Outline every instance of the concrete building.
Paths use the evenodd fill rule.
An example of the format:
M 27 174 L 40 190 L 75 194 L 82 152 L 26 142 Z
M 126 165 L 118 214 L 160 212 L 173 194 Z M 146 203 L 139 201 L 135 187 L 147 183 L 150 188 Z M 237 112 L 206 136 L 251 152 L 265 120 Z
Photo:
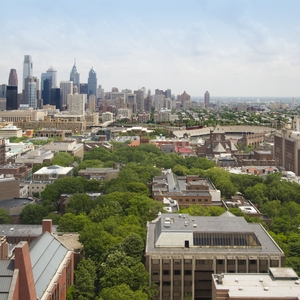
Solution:
M 216 189 L 210 179 L 206 178 L 200 178 L 196 175 L 181 176 L 177 176 L 170 170 L 163 170 L 162 175 L 154 177 L 152 183 L 152 197 L 154 200 L 163 201 L 164 198 L 171 198 L 178 201 L 179 207 L 187 207 L 194 204 L 209 205 L 217 205 L 221 206 L 221 195 L 220 191 Z
M 73 94 L 73 81 L 61 81 L 60 84 L 60 109 L 62 110 L 66 110 L 67 106 L 67 95 L 72 94 Z
M 204 102 L 205 108 L 208 108 L 210 104 L 210 95 L 208 91 L 206 91 L 204 95 Z
M 21 156 L 16 157 L 15 159 L 15 163 L 18 164 L 24 164 L 30 167 L 32 167 L 35 165 L 46 163 L 51 163 L 52 159 L 53 159 L 54 155 L 51 150 L 49 150 L 45 149 L 41 147 L 39 148 L 31 151 Z
M 243 300 L 247 299 L 256 300 L 266 299 L 271 300 L 278 300 L 282 299 L 287 300 L 298 300 L 300 292 L 299 280 L 298 276 L 292 268 L 269 268 L 269 273 L 253 274 L 228 274 L 229 273 L 221 274 L 217 274 L 213 275 L 212 286 L 212 300 Z
M 20 180 L 31 180 L 32 174 L 32 169 L 24 164 L 13 164 L 9 163 L 0 167 L 0 174 L 2 174 L 6 177 L 12 177 L 17 178 Z
M 105 122 L 112 121 L 113 119 L 113 113 L 109 112 L 104 112 L 106 113 L 102 113 L 102 120 L 103 124 Z
M 73 156 L 77 156 L 83 159 L 84 151 L 83 143 L 77 143 L 77 141 L 75 140 L 66 140 L 62 142 L 54 142 L 44 145 L 44 149 L 46 150 L 50 150 L 55 153 L 64 152 L 68 153 Z
M 82 94 L 74 93 L 76 94 L 71 94 L 67 95 L 67 106 L 68 110 L 71 115 L 77 115 L 84 116 L 85 112 L 85 105 L 87 101 L 87 96 L 86 94 Z
M 72 173 L 73 167 L 62 167 L 57 165 L 53 165 L 55 166 L 44 167 L 40 169 L 33 174 L 33 181 L 46 181 L 50 180 L 52 181 L 63 178 L 70 177 L 72 176 Z
M 47 114 L 46 112 L 42 110 L 37 110 L 29 109 L 27 110 L 14 110 L 4 111 L 0 111 L 0 120 L 2 121 L 11 122 L 15 122 L 13 123 L 20 121 L 24 122 L 39 121 L 43 121 Z
M 101 181 L 105 180 L 109 180 L 117 178 L 118 174 L 120 170 L 119 169 L 107 168 L 87 168 L 84 170 L 80 170 L 78 171 L 78 175 L 79 177 L 83 177 L 89 180 L 94 179 Z
M 0 197 L 0 201 L 6 200 L 8 199 L 12 199 L 20 196 L 20 183 L 18 179 L 13 177 L 11 178 L 0 178 L 0 192 L 1 190 Z
M 217 217 L 195 217 L 184 214 L 161 214 L 158 218 L 147 224 L 147 237 L 145 254 L 146 258 L 146 267 L 150 274 L 150 282 L 157 283 L 158 294 L 155 300 L 183 300 L 189 296 L 195 300 L 212 299 L 212 274 L 230 273 L 267 273 L 270 267 L 274 268 L 283 267 L 284 263 L 284 253 L 261 225 L 253 223 L 247 223 L 243 217 L 237 217 L 227 212 Z
M 136 90 L 138 91 L 134 91 L 134 93 L 136 96 L 137 111 L 144 111 L 144 91 L 142 90 Z
M 5 127 L 0 129 L 0 136 L 3 137 L 7 138 L 12 137 L 22 137 L 22 129 L 18 128 L 15 126 L 10 124 L 10 125 L 5 126 Z

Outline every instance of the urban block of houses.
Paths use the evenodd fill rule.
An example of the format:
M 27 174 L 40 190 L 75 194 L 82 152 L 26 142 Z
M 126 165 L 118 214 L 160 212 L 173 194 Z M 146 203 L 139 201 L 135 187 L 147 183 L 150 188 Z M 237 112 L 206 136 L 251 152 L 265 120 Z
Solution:
M 152 181 L 152 197 L 154 200 L 163 201 L 164 198 L 171 198 L 178 201 L 179 207 L 187 207 L 193 204 L 210 205 L 222 205 L 221 200 L 221 195 L 220 191 L 216 189 L 214 185 L 209 178 L 200 178 L 196 175 L 178 176 L 173 173 L 171 169 L 163 170 L 161 176 L 155 176 Z

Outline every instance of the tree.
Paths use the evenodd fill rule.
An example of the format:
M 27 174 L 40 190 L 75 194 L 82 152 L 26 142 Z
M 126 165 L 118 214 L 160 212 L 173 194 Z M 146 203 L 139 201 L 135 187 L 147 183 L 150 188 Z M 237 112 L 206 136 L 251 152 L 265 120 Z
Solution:
M 27 204 L 23 209 L 20 215 L 21 221 L 22 219 L 23 224 L 40 224 L 43 222 L 42 221 L 48 213 L 48 209 L 43 206 L 39 204 Z
M 141 236 L 135 233 L 133 233 L 131 234 L 123 240 L 122 244 L 122 248 L 123 248 L 126 255 L 134 258 L 139 261 L 141 260 L 144 249 L 144 242 Z
M 88 258 L 89 259 L 84 259 L 79 262 L 77 270 L 75 272 L 75 288 L 74 292 L 75 294 L 77 299 L 79 299 L 79 297 L 83 297 L 83 299 L 94 299 L 95 295 L 95 282 L 97 278 L 96 270 L 96 266 L 92 260 Z
M 0 224 L 9 224 L 11 223 L 11 219 L 7 214 L 7 213 L 4 209 L 0 208 Z
M 91 220 L 87 217 L 85 213 L 82 213 L 78 215 L 75 215 L 71 213 L 65 213 L 59 220 L 59 225 L 57 230 L 59 231 L 66 232 L 79 232 L 84 229 L 84 228 L 87 224 L 91 223 Z
M 52 161 L 52 165 L 57 165 L 65 167 L 70 166 L 74 161 L 74 156 L 73 156 L 68 153 L 64 152 L 60 152 L 56 154 L 55 155 Z
M 69 198 L 69 202 L 68 202 L 66 211 L 74 214 L 77 215 L 81 213 L 84 213 L 89 214 L 90 212 L 94 206 L 94 202 L 89 195 L 83 193 L 81 194 L 75 194 L 71 197 Z
M 148 300 L 148 295 L 145 293 L 139 290 L 135 291 L 132 291 L 128 285 L 124 284 L 120 284 L 120 285 L 108 288 L 105 288 L 101 291 L 99 300 L 114 300 L 118 299 L 127 300 L 131 300 L 135 299 L 142 300 Z

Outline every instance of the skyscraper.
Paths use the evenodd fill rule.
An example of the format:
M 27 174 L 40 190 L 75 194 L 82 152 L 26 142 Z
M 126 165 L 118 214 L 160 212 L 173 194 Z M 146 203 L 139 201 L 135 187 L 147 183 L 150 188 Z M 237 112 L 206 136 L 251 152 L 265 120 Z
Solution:
M 85 104 L 87 101 L 87 95 L 85 94 L 81 94 L 75 93 L 77 94 L 68 94 L 67 96 L 67 100 L 68 110 L 71 115 L 79 115 L 83 116 L 85 112 Z
M 204 95 L 204 100 L 205 108 L 208 108 L 210 104 L 210 95 L 208 91 L 206 91 Z
M 39 85 L 39 81 L 36 77 L 28 76 L 25 80 L 25 87 L 23 95 L 23 104 L 28 104 L 30 108 L 31 107 L 36 108 L 38 107 L 38 102 L 37 104 Z
M 96 96 L 97 86 L 97 76 L 95 71 L 93 67 L 92 67 L 89 73 L 88 82 L 88 97 L 93 94 L 94 95 Z
M 10 72 L 8 81 L 8 85 L 17 86 L 18 86 L 18 79 L 16 69 L 11 69 Z
M 71 81 L 61 81 L 60 84 L 60 108 L 61 110 L 65 110 L 67 106 L 67 95 L 72 94 L 73 94 L 73 82 Z
M 71 71 L 70 76 L 70 81 L 72 81 L 74 86 L 77 86 L 78 90 L 80 89 L 80 75 L 77 70 L 76 63 L 75 61 L 74 64 L 74 65 Z
M 134 91 L 135 96 L 136 94 L 136 98 L 137 110 L 140 111 L 144 111 L 144 91 L 142 90 L 136 90 L 138 91 Z
M 57 109 L 61 109 L 61 107 L 60 100 L 61 102 L 60 95 L 60 88 L 52 88 L 51 91 L 51 96 L 50 103 L 51 105 L 55 105 Z
M 23 91 L 25 88 L 25 80 L 28 76 L 32 76 L 33 74 L 33 66 L 32 57 L 30 55 L 26 55 L 24 56 L 23 71 Z
M 51 95 L 52 81 L 52 75 L 50 72 L 46 72 L 41 74 L 41 95 L 43 100 L 43 104 L 50 104 Z
M 17 86 L 12 85 L 8 85 L 7 87 L 6 94 L 6 110 L 17 110 L 18 108 L 18 93 Z
M 57 88 L 57 72 L 52 66 L 45 72 L 51 75 L 52 81 L 52 87 L 50 88 Z

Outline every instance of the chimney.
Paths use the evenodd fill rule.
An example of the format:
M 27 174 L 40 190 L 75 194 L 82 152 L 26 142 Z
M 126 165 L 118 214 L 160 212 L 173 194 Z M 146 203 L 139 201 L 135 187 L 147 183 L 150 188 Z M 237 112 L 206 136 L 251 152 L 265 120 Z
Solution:
M 19 295 L 18 300 L 35 300 L 37 299 L 32 268 L 29 250 L 28 243 L 22 240 L 15 248 L 15 269 L 19 269 Z
M 42 233 L 47 232 L 52 233 L 52 219 L 43 219 L 42 222 Z

